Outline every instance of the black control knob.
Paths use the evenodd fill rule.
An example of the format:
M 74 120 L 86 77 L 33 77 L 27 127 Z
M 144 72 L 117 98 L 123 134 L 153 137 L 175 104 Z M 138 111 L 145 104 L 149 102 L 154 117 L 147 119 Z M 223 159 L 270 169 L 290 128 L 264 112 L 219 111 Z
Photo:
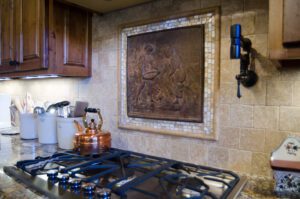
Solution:
M 73 190 L 77 190 L 81 188 L 82 181 L 80 181 L 82 180 L 78 178 L 74 178 L 70 180 L 69 183 L 71 189 Z
M 98 199 L 110 199 L 111 197 L 111 189 L 105 188 L 100 188 L 102 189 L 98 189 L 96 193 Z
M 55 169 L 47 171 L 47 174 L 48 180 L 55 180 L 56 179 L 58 174 L 58 170 Z
M 57 178 L 59 179 L 59 183 L 62 184 L 67 184 L 69 180 L 69 174 L 62 174 Z
M 91 183 L 87 183 L 83 185 L 82 188 L 83 194 L 86 196 L 90 196 L 94 194 L 95 190 L 95 184 Z

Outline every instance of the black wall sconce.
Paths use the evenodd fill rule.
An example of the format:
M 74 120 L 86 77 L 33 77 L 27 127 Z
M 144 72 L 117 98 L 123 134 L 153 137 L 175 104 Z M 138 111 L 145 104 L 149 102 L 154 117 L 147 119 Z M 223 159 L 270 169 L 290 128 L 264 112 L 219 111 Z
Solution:
M 240 98 L 241 96 L 240 88 L 240 84 L 241 84 L 245 87 L 251 87 L 255 85 L 257 81 L 258 77 L 256 73 L 254 71 L 250 69 L 250 56 L 252 45 L 251 40 L 247 38 L 244 38 L 241 34 L 241 25 L 239 24 L 234 24 L 233 26 L 232 24 L 230 31 L 231 39 L 230 54 L 230 58 L 233 59 L 240 59 L 240 74 L 236 74 L 237 86 L 237 97 Z M 245 53 L 241 53 L 241 48 L 242 48 Z

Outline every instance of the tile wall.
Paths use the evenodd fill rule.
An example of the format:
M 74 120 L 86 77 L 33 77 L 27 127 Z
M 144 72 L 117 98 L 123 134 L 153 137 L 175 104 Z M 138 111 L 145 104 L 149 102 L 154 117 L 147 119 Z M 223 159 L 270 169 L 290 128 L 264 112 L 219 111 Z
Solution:
M 24 95 L 26 91 L 30 91 L 37 100 L 59 100 L 68 99 L 72 101 L 79 100 L 89 100 L 91 105 L 102 109 L 104 120 L 104 128 L 110 130 L 113 135 L 113 146 L 165 157 L 232 170 L 254 176 L 260 176 L 271 177 L 269 162 L 270 152 L 289 134 L 300 136 L 300 68 L 292 68 L 276 69 L 277 64 L 267 58 L 268 28 L 268 0 L 157 0 L 152 3 L 127 9 L 101 16 L 93 16 L 93 77 L 86 79 L 73 79 L 69 78 L 42 80 L 19 80 L 0 82 L 0 92 L 7 92 L 15 96 Z M 218 110 L 216 116 L 218 123 L 217 127 L 218 141 L 212 141 L 159 135 L 143 132 L 136 132 L 117 129 L 117 103 L 118 87 L 117 82 L 118 72 L 117 61 L 118 47 L 118 26 L 121 24 L 189 10 L 203 8 L 211 6 L 221 6 L 222 15 L 221 20 L 220 81 Z M 249 89 L 242 88 L 242 99 L 237 99 L 236 94 L 236 84 L 235 77 L 239 69 L 239 61 L 229 60 L 229 48 L 230 44 L 229 29 L 232 23 L 241 23 L 243 28 L 243 34 L 251 39 L 257 52 L 255 60 L 255 65 L 259 78 L 257 85 Z

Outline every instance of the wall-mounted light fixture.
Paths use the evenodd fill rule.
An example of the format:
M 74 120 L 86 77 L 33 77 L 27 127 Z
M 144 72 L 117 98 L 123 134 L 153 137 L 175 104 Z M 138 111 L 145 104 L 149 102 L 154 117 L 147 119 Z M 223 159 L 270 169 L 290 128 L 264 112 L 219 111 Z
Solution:
M 240 59 L 240 74 L 236 74 L 237 86 L 237 97 L 240 98 L 241 96 L 240 88 L 240 84 L 241 84 L 245 87 L 250 87 L 254 86 L 257 81 L 258 77 L 256 73 L 254 71 L 250 69 L 250 56 L 252 45 L 251 40 L 247 38 L 244 38 L 241 33 L 241 25 L 239 24 L 235 24 L 231 26 L 230 34 L 231 38 L 230 54 L 230 58 L 233 59 Z M 241 53 L 241 48 L 243 49 L 244 53 Z

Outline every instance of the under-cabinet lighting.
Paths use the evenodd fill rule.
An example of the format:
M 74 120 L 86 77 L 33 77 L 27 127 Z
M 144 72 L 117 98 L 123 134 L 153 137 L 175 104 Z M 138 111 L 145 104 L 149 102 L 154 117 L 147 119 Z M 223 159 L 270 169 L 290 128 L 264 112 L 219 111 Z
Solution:
M 11 80 L 11 78 L 0 78 L 0 81 L 6 81 Z
M 37 79 L 52 78 L 56 78 L 60 76 L 57 75 L 40 75 L 36 76 L 27 76 L 20 79 Z

